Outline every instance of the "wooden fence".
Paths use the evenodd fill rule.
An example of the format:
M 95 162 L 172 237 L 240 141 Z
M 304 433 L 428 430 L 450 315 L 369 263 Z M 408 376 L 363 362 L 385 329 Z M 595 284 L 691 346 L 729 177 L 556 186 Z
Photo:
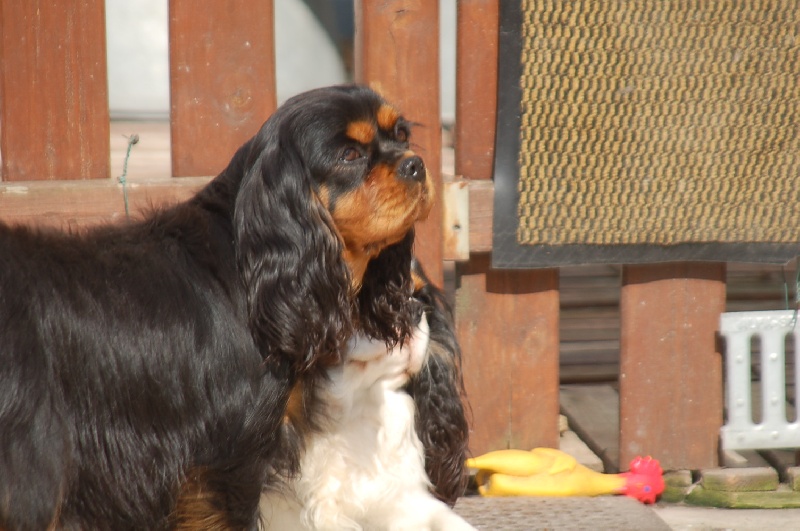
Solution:
M 425 125 L 415 130 L 415 140 L 434 175 L 440 197 L 461 197 L 462 202 L 439 202 L 429 219 L 419 227 L 417 252 L 434 280 L 442 281 L 444 261 L 456 261 L 456 319 L 464 356 L 465 382 L 472 413 L 472 452 L 478 453 L 495 448 L 557 445 L 559 402 L 559 270 L 495 270 L 490 267 L 499 0 L 461 0 L 458 4 L 455 176 L 440 176 L 442 146 L 439 101 L 439 2 L 412 0 L 356 1 L 356 81 L 370 84 L 405 111 L 408 119 Z M 0 150 L 2 154 L 0 218 L 11 222 L 83 225 L 117 219 L 124 215 L 121 186 L 110 177 L 104 10 L 104 0 L 0 0 Z M 667 468 L 703 468 L 717 466 L 719 429 L 722 423 L 722 373 L 715 337 L 719 315 L 725 306 L 725 265 L 679 264 L 624 266 L 621 290 L 620 454 L 623 464 L 637 453 L 657 456 Z M 256 131 L 276 105 L 272 0 L 169 0 L 172 176 L 139 183 L 130 189 L 131 209 L 186 198 L 225 166 L 235 149 Z

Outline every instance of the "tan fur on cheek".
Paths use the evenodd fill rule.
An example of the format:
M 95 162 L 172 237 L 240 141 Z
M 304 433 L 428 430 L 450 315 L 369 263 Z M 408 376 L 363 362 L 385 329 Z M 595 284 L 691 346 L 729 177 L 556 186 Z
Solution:
M 411 187 L 395 178 L 393 169 L 385 165 L 378 165 L 371 172 L 364 185 L 338 198 L 333 214 L 336 225 L 349 250 L 358 247 L 365 251 L 374 246 L 383 247 L 400 240 L 416 220 L 419 200 L 413 195 L 419 195 L 419 187 Z
M 416 221 L 428 215 L 431 206 L 430 193 L 432 186 L 428 183 L 413 183 L 397 178 L 394 165 L 380 164 L 375 166 L 362 186 L 338 198 L 332 213 L 335 225 L 346 247 L 345 258 L 353 274 L 355 286 L 359 286 L 369 260 L 386 247 L 401 240 L 413 226 Z

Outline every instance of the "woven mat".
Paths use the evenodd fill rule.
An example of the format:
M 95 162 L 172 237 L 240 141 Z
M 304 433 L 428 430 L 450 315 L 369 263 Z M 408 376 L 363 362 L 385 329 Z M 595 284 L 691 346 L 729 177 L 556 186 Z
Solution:
M 800 11 L 796 1 L 620 0 L 592 1 L 524 0 L 501 3 L 500 80 L 493 264 L 498 267 L 530 267 L 599 262 L 637 263 L 674 260 L 759 261 L 784 262 L 800 253 Z

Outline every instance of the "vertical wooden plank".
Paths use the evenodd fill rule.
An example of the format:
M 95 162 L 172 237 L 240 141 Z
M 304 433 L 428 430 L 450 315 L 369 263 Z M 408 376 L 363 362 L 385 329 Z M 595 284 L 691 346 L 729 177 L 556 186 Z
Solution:
M 417 224 L 417 241 L 415 251 L 432 280 L 440 286 L 443 280 L 442 222 L 441 129 L 439 55 L 439 6 L 437 1 L 401 0 L 355 1 L 356 28 L 355 41 L 356 82 L 368 84 L 400 109 L 409 120 L 420 125 L 413 129 L 412 139 L 418 154 L 422 156 L 434 181 L 438 199 L 427 220 Z
M 107 85 L 104 0 L 0 0 L 0 137 L 0 149 L 2 153 L 2 181 L 105 178 L 109 177 L 109 119 Z
M 471 413 L 470 451 L 476 455 L 492 450 L 507 448 L 529 449 L 537 446 L 558 447 L 558 393 L 559 307 L 558 274 L 556 270 L 541 270 L 534 276 L 525 271 L 507 270 L 491 270 L 489 254 L 473 255 L 470 263 L 456 264 L 459 283 L 456 288 L 457 336 L 464 351 L 463 365 L 465 385 Z
M 650 455 L 659 459 L 665 469 L 699 469 L 717 466 L 719 431 L 722 424 L 722 362 L 716 339 L 720 314 L 725 310 L 725 264 L 671 263 L 666 264 L 627 266 L 623 267 L 623 282 L 620 305 L 621 317 L 620 400 L 620 467 L 625 469 L 631 459 L 638 455 Z
M 497 67 L 499 16 L 499 0 L 462 0 L 458 2 L 457 19 L 457 44 L 456 125 L 454 136 L 455 158 L 455 173 L 467 179 L 491 179 L 493 174 L 497 95 Z
M 172 171 L 174 176 L 194 176 L 215 175 L 224 168 L 236 150 L 257 131 L 276 106 L 273 5 L 272 0 L 169 0 Z
M 471 420 L 471 449 L 475 454 L 499 448 L 531 448 L 537 446 L 555 447 L 558 443 L 559 377 L 559 299 L 557 270 L 515 271 L 490 270 L 489 254 L 472 254 L 469 262 L 456 265 L 456 327 L 464 355 L 465 385 L 473 416 Z M 491 180 L 493 173 L 497 91 L 497 59 L 499 20 L 499 0 L 463 0 L 458 3 L 457 38 L 456 128 L 454 132 L 456 173 L 472 180 Z

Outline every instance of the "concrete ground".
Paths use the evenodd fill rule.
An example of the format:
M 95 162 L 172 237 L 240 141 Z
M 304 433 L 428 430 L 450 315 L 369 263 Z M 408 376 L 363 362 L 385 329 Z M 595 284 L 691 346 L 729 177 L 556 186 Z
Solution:
M 695 507 L 665 504 L 655 506 L 652 510 L 655 514 L 668 524 L 672 530 L 681 531 L 715 531 L 719 530 L 756 531 L 779 530 L 783 531 L 800 530 L 800 509 L 727 509 Z

